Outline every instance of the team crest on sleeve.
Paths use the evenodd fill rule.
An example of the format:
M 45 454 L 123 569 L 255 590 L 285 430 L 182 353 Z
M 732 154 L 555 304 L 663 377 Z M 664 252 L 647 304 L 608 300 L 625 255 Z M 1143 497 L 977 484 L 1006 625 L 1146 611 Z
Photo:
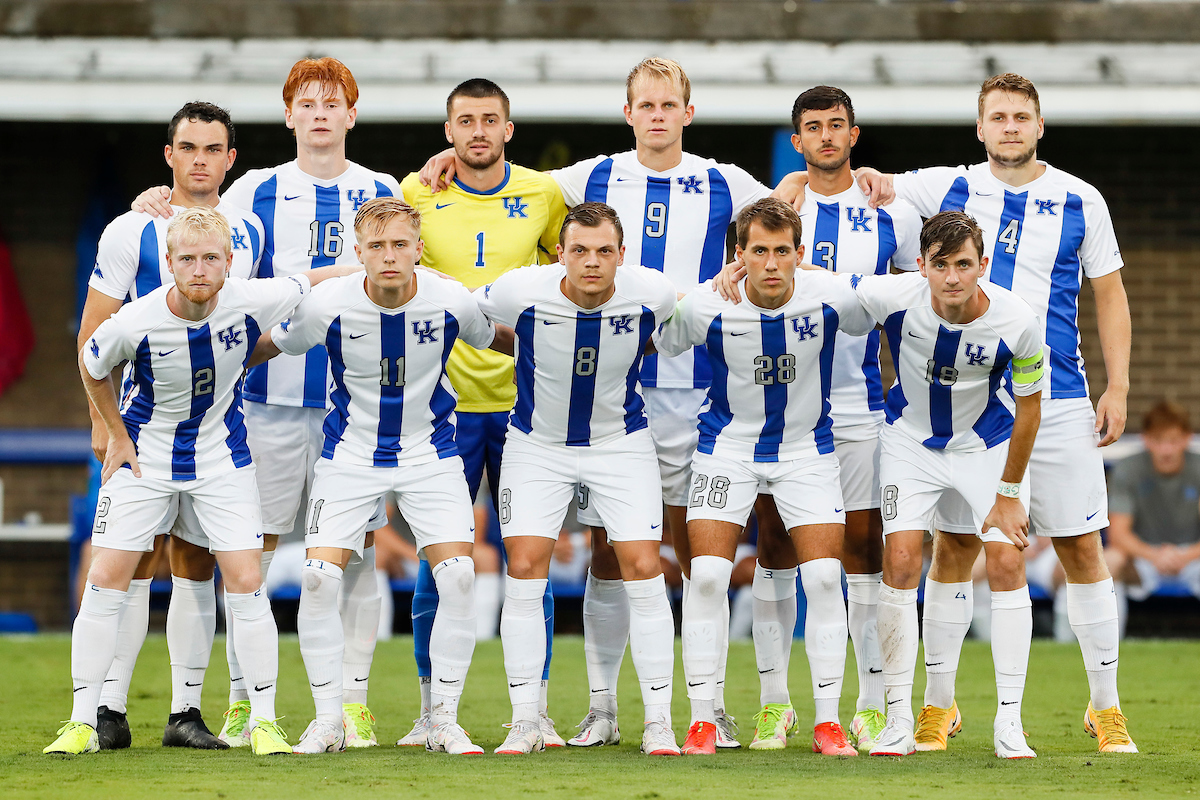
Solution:
M 694 193 L 699 194 L 703 194 L 702 186 L 703 182 L 694 175 L 676 178 L 677 183 L 683 187 L 683 194 Z
M 798 319 L 792 319 L 791 323 L 794 331 L 798 336 L 798 340 L 802 342 L 810 338 L 817 338 L 818 323 L 812 322 L 810 315 L 805 315 L 802 320 Z
M 968 359 L 968 366 L 979 365 L 985 365 L 989 357 L 985 353 L 985 349 L 984 345 L 977 345 L 968 342 L 965 346 L 965 354 Z
M 428 342 L 437 342 L 438 340 L 432 327 L 432 320 L 424 320 L 420 321 L 412 321 L 412 327 L 413 335 L 418 337 L 418 344 L 424 344 Z
M 504 207 L 508 213 L 508 218 L 528 218 L 527 212 L 529 204 L 524 202 L 521 196 L 504 198 L 503 203 Z
M 97 343 L 94 337 L 90 341 L 90 349 L 92 354 L 94 358 L 99 358 L 99 348 Z
M 609 323 L 612 328 L 612 334 L 616 335 L 628 333 L 633 334 L 631 314 L 623 314 L 625 315 L 615 316 L 609 319 Z
M 243 250 L 250 249 L 246 242 L 246 234 L 240 232 L 239 228 L 236 226 L 231 226 L 231 245 L 233 250 Z
M 361 189 L 347 189 L 346 192 L 347 201 L 353 204 L 353 211 L 357 212 L 362 205 L 369 199 L 366 195 L 366 190 Z
M 228 328 L 217 332 L 217 337 L 220 342 L 225 345 L 225 350 L 228 351 L 234 347 L 243 344 L 242 336 L 245 331 L 238 329 L 232 325 Z

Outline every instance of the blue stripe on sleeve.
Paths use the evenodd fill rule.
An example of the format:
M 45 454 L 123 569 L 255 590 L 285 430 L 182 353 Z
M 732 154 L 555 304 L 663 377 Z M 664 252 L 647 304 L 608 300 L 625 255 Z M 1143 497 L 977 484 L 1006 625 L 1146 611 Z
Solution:
M 403 312 L 398 314 L 388 314 L 380 312 L 380 352 L 381 366 L 389 371 L 386 386 L 381 380 L 377 433 L 377 444 L 372 463 L 377 467 L 397 466 L 397 456 L 401 449 L 400 440 L 404 415 L 404 362 L 406 354 L 406 316 Z
M 640 360 L 635 360 L 626 374 L 626 395 L 624 403 L 624 411 L 625 433 L 629 434 L 647 427 L 648 423 L 644 410 L 644 400 L 637 390 L 640 367 Z M 639 355 L 644 352 L 646 345 L 655 329 L 653 312 L 644 305 L 639 321 L 637 351 Z
M 323 458 L 333 459 L 337 445 L 341 442 L 348 424 L 350 395 L 345 383 L 345 365 L 342 353 L 342 322 L 339 316 L 332 320 L 327 332 L 325 346 L 328 352 L 334 387 L 330 394 L 332 408 L 326 416 L 323 424 L 324 442 L 322 452 Z
M 600 335 L 602 320 L 602 312 L 577 312 L 573 363 L 574 367 L 570 388 L 566 437 L 566 446 L 590 446 L 590 425 L 594 402 L 597 376 L 600 356 Z M 579 355 L 584 348 L 588 348 L 594 354 L 589 368 L 584 366 L 588 361 Z
M 1020 238 L 1024 232 L 1025 211 L 1027 203 L 1027 192 L 1018 194 L 1005 190 L 1005 198 L 990 266 L 990 281 L 1006 289 L 1012 289 L 1015 264 L 1019 249 Z M 1016 234 L 1016 243 L 1011 245 L 1013 252 L 1009 252 L 1010 245 L 999 238 L 1015 220 L 1017 225 Z
M 449 381 L 444 373 L 446 365 L 460 332 L 459 321 L 449 312 L 444 312 L 444 337 L 441 364 L 442 374 L 431 395 L 430 408 L 433 417 L 431 442 L 434 446 L 440 459 L 448 458 L 460 454 L 456 444 L 455 423 L 451 418 L 456 404 L 456 396 L 448 389 Z
M 836 334 L 841 320 L 835 309 L 826 304 L 822 304 L 824 324 L 824 329 L 820 357 L 820 374 L 822 398 L 821 415 L 814 429 L 815 441 L 819 453 L 826 454 L 834 452 L 834 440 L 832 431 L 831 404 L 830 399 Z
M 392 197 L 393 195 L 392 191 L 383 183 L 375 180 L 376 198 L 385 197 Z
M 215 361 L 212 345 L 212 335 L 207 323 L 200 327 L 188 329 L 188 345 L 191 375 L 192 394 L 189 418 L 179 423 L 176 428 L 172 454 L 172 480 L 192 480 L 196 478 L 196 444 L 198 431 L 206 413 L 213 405 L 216 378 Z M 197 389 L 206 389 L 201 393 L 197 393 Z
M 718 314 L 709 325 L 706 338 L 706 344 L 713 373 L 712 383 L 709 388 L 709 407 L 699 417 L 699 451 L 708 454 L 712 454 L 716 439 L 723 429 L 730 424 L 732 417 L 728 401 L 728 383 L 729 371 L 725 361 L 723 346 L 722 317 Z
M 520 314 L 514 327 L 517 344 L 516 348 L 515 377 L 517 388 L 517 397 L 511 417 L 511 424 L 517 429 L 527 434 L 532 432 L 532 420 L 534 397 L 534 380 L 535 368 L 534 339 L 536 320 L 535 307 L 530 306 Z
M 963 176 L 959 176 L 952 184 L 943 199 L 938 212 L 947 210 L 964 211 L 966 202 L 969 198 L 969 187 L 967 179 Z
M 962 335 L 962 330 L 950 330 L 940 324 L 935 342 L 933 360 L 933 380 L 929 385 L 929 405 L 931 436 L 922 443 L 932 449 L 944 449 L 954 435 L 953 404 L 952 400 L 953 386 L 944 386 L 938 377 L 943 367 L 954 367 Z
M 137 297 L 144 297 L 162 285 L 161 260 L 158 237 L 153 220 L 143 228 L 140 239 L 137 270 L 135 278 Z
M 906 310 L 901 310 L 890 315 L 885 321 L 883 327 L 887 335 L 894 368 L 898 375 L 900 368 L 900 351 L 903 334 L 903 327 Z M 887 393 L 885 417 L 887 423 L 891 424 L 901 416 L 908 403 L 901 384 L 898 380 Z
M 257 269 L 253 266 L 260 263 L 261 245 L 260 237 L 257 228 L 247 220 L 243 219 L 243 223 L 247 230 L 250 238 L 251 244 L 252 266 L 251 277 L 257 277 Z
M 1012 414 L 997 396 L 1002 382 L 1014 354 L 1001 339 L 989 377 L 989 398 L 986 407 L 972 427 L 975 432 L 989 449 L 995 445 L 1008 440 L 1011 436 L 1014 419 Z
M 136 386 L 136 392 L 123 414 L 123 420 L 128 434 L 136 447 L 141 427 L 149 422 L 154 410 L 154 378 L 148 337 L 144 337 L 138 346 L 135 355 L 129 392 Z
M 879 275 L 888 274 L 890 262 L 898 247 L 893 220 L 882 207 L 876 210 L 877 222 L 877 254 L 875 274 Z
M 274 277 L 273 258 L 275 251 L 275 237 L 274 232 L 277 185 L 278 177 L 274 175 L 255 189 L 251 210 L 258 216 L 264 227 L 263 250 L 257 277 L 264 278 Z M 257 369 L 262 370 L 262 389 L 265 394 L 266 386 L 265 365 Z
M 817 203 L 818 209 L 814 228 L 813 253 L 809 256 L 812 264 L 836 272 L 837 262 L 837 255 L 840 221 L 839 217 L 840 207 L 838 203 L 828 204 Z
M 1078 298 L 1081 287 L 1079 251 L 1086 233 L 1086 225 L 1081 196 L 1068 193 L 1064 202 L 1062 229 L 1058 253 L 1052 271 L 1046 325 L 1046 343 L 1050 351 L 1050 398 L 1080 398 L 1088 396 L 1079 349 L 1080 337 L 1078 327 Z
M 613 162 L 612 158 L 607 158 L 594 167 L 586 182 L 584 197 L 584 202 L 607 202 L 609 184 Z
M 762 386 L 762 397 L 764 408 L 764 422 L 754 449 L 754 462 L 777 462 L 785 426 L 788 386 L 779 380 L 779 358 L 788 354 L 783 315 L 771 316 L 760 314 L 760 329 L 763 355 L 770 360 L 770 368 L 766 376 L 767 383 Z

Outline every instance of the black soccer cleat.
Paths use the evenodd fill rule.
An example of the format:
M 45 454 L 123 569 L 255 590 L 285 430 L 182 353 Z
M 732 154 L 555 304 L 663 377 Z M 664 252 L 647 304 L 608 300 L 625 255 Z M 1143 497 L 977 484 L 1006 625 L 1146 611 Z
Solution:
M 129 748 L 131 744 L 131 734 L 126 714 L 108 708 L 102 705 L 97 708 L 97 733 L 100 750 L 112 750 Z
M 199 709 L 190 708 L 183 712 L 171 714 L 161 742 L 164 747 L 184 747 L 196 749 L 219 750 L 228 749 L 228 745 L 220 740 L 208 729 L 203 720 Z

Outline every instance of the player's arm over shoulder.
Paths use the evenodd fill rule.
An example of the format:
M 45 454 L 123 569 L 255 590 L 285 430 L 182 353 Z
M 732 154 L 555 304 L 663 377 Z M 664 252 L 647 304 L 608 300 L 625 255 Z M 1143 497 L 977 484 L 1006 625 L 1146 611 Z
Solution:
M 851 280 L 859 303 L 878 324 L 883 324 L 892 313 L 912 305 L 918 290 L 927 291 L 928 281 L 918 273 L 906 273 L 898 275 L 876 275 L 854 276 L 857 280 Z
M 608 159 L 607 155 L 599 155 L 592 158 L 585 159 L 569 166 L 550 171 L 548 175 L 555 181 L 559 188 L 567 206 L 574 206 L 584 202 L 588 182 L 595 168 Z
M 967 180 L 967 168 L 963 166 L 951 167 L 936 166 L 921 168 L 895 175 L 894 186 L 897 197 L 910 203 L 922 217 L 931 217 L 940 211 L 943 202 L 957 179 Z
M 697 307 L 714 298 L 721 300 L 712 290 L 711 281 L 696 288 L 677 301 L 670 316 L 660 324 L 652 339 L 656 349 L 661 353 L 672 356 L 686 352 L 694 346 L 703 343 L 703 336 L 696 329 Z
M 806 274 L 806 278 L 828 284 L 829 295 L 834 301 L 833 305 L 838 314 L 838 329 L 854 336 L 866 335 L 876 327 L 876 321 L 860 301 L 855 286 L 865 277 L 861 275 L 821 272 Z
M 274 174 L 272 169 L 251 169 L 235 180 L 221 194 L 223 199 L 240 208 L 252 210 L 253 206 L 255 193 L 260 185 Z
M 483 312 L 475 295 L 462 284 L 440 281 L 434 291 L 443 295 L 444 308 L 455 318 L 459 326 L 458 338 L 474 348 L 481 350 L 489 348 L 496 337 L 496 326 Z

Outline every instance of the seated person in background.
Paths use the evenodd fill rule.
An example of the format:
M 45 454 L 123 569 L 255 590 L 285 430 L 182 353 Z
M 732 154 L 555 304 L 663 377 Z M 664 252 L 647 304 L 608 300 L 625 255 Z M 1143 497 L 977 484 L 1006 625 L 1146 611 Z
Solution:
M 1148 412 L 1143 425 L 1144 452 L 1126 458 L 1114 467 L 1109 479 L 1110 515 L 1109 541 L 1111 545 L 1130 560 L 1113 573 L 1117 580 L 1126 583 L 1129 599 L 1141 600 L 1153 593 L 1166 580 L 1185 584 L 1193 595 L 1200 597 L 1200 454 L 1187 452 L 1192 430 L 1187 410 L 1175 402 L 1162 401 Z

